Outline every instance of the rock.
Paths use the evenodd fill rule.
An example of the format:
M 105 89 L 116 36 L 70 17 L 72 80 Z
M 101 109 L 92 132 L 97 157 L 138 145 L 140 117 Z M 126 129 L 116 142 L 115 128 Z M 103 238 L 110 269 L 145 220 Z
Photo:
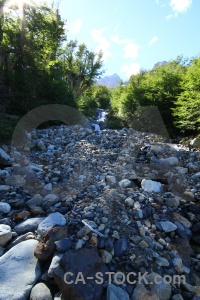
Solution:
M 102 249 L 104 250 L 99 250 L 99 253 L 104 263 L 107 264 L 111 262 L 112 260 L 112 254 L 106 250 Z
M 178 207 L 180 205 L 180 201 L 178 197 L 173 197 L 175 198 L 169 198 L 165 199 L 165 204 L 169 207 Z
M 172 291 L 171 285 L 166 283 L 165 283 L 164 279 L 158 274 L 156 273 L 152 273 L 146 276 L 146 277 L 149 282 L 153 282 L 153 284 L 150 284 L 150 288 L 152 293 L 157 295 L 159 300 L 166 300 L 170 299 Z M 158 283 L 155 282 L 155 276 L 159 276 L 157 278 Z
M 10 186 L 6 185 L 0 185 L 0 192 L 3 192 L 1 191 L 6 192 L 10 190 Z
M 182 296 L 179 294 L 177 294 L 173 296 L 172 299 L 173 300 L 184 300 Z
M 59 265 L 60 259 L 62 258 L 63 254 L 59 253 L 55 253 L 52 260 L 48 271 L 48 275 L 49 277 L 53 277 L 54 275 L 54 271 Z
M 6 214 L 10 212 L 11 208 L 11 207 L 8 203 L 4 202 L 0 202 L 0 214 L 1 212 L 5 214 Z
M 34 254 L 38 259 L 42 261 L 46 261 L 50 259 L 53 255 L 55 251 L 56 247 L 55 242 L 63 238 L 68 237 L 68 228 L 66 227 L 62 227 L 58 226 L 50 229 L 43 235 L 42 236 L 39 243 L 38 244 L 36 249 L 35 250 Z
M 28 206 L 29 205 L 41 206 L 43 202 L 43 199 L 40 194 L 35 194 L 33 198 L 26 202 Z
M 59 252 L 65 252 L 71 248 L 72 246 L 72 241 L 68 238 L 63 238 L 55 242 L 56 247 Z
M 169 221 L 163 221 L 161 222 L 160 223 L 160 224 L 163 230 L 168 233 L 169 232 L 175 231 L 177 228 L 177 226 L 173 223 Z
M 86 225 L 80 229 L 77 233 L 77 237 L 81 238 L 82 237 L 86 235 L 91 232 L 91 229 L 87 226 Z
M 128 243 L 126 238 L 123 237 L 114 242 L 114 255 L 118 257 L 119 257 L 123 256 L 126 252 L 128 248 Z
M 178 164 L 179 162 L 177 158 L 175 157 L 169 157 L 167 158 L 161 158 L 160 161 L 163 162 L 167 162 L 172 166 L 174 166 Z
M 66 220 L 63 215 L 58 212 L 54 212 L 56 213 L 52 213 L 39 224 L 37 229 L 37 233 L 40 235 L 42 235 L 48 231 L 48 230 L 57 225 L 61 226 L 65 226 L 66 224 Z
M 149 293 L 151 292 L 149 291 L 148 291 L 142 283 L 138 283 L 135 289 L 134 288 L 134 292 L 132 296 L 132 300 L 160 300 L 156 294 Z
M 133 207 L 134 205 L 134 200 L 131 198 L 129 197 L 125 199 L 125 204 L 129 207 Z
M 29 232 L 23 235 L 18 236 L 11 241 L 12 242 L 8 244 L 6 248 L 9 250 L 10 249 L 16 245 L 26 240 L 31 239 L 35 239 L 35 237 L 33 233 L 31 232 Z
M 0 170 L 0 178 L 9 178 L 10 177 L 10 173 L 6 170 Z
M 129 296 L 128 293 L 121 288 L 116 286 L 113 284 L 109 284 L 107 288 L 106 300 L 129 300 Z
M 200 138 L 194 138 L 190 143 L 191 146 L 195 148 L 200 146 Z
M 59 202 L 59 197 L 57 195 L 53 194 L 49 194 L 45 196 L 42 203 L 42 207 L 47 210 L 50 206 L 52 206 L 57 203 Z
M 41 149 L 39 150 L 45 151 L 46 149 L 46 147 L 43 141 L 41 140 L 39 140 L 37 144 L 37 146 Z
M 188 267 L 187 269 L 185 266 L 184 266 L 181 258 L 173 258 L 172 261 L 173 264 L 175 269 L 179 274 L 188 273 L 189 273 Z
M 3 161 L 9 161 L 10 160 L 10 156 L 2 149 L 0 147 L 0 162 Z
M 49 289 L 45 284 L 41 282 L 41 283 L 36 284 L 33 288 L 30 295 L 30 300 L 53 300 L 51 293 Z
M 191 228 L 192 226 L 192 224 L 189 220 L 177 213 L 173 213 L 174 218 L 177 220 L 183 225 L 188 228 Z
M 40 276 L 41 272 L 39 264 L 37 260 L 34 255 L 34 251 L 39 241 L 33 240 L 29 240 L 20 243 L 11 249 L 0 258 L 0 294 L 1 300 L 6 300 L 10 299 L 15 300 L 24 300 L 29 299 L 30 292 L 32 288 Z
M 11 227 L 8 225 L 0 224 L 0 246 L 2 246 L 2 247 L 6 245 L 8 242 L 9 241 L 11 240 L 12 236 Z
M 46 218 L 42 217 L 37 217 L 35 218 L 31 218 L 24 221 L 20 223 L 14 227 L 14 231 L 15 231 L 19 234 L 23 234 L 29 232 L 35 232 L 38 227 L 38 225 Z
M 141 183 L 141 187 L 146 191 L 148 192 L 161 193 L 163 192 L 163 188 L 161 183 L 159 182 L 157 182 L 150 180 L 143 179 Z
M 103 285 L 95 282 L 95 276 L 97 272 L 104 274 L 108 271 L 95 249 L 81 249 L 76 251 L 69 250 L 65 253 L 61 259 L 58 267 L 54 271 L 54 278 L 61 291 L 62 295 L 64 299 L 77 300 L 88 300 L 86 299 L 95 300 L 100 300 L 104 299 L 105 295 L 105 289 Z M 102 276 L 102 281 L 106 281 L 107 277 L 106 275 Z M 68 276 L 67 272 L 71 272 Z M 88 279 L 88 277 L 92 278 L 94 279 Z
M 119 182 L 119 186 L 122 188 L 128 188 L 132 186 L 132 182 L 131 181 L 127 179 L 124 179 Z
M 113 176 L 111 176 L 107 175 L 106 178 L 106 182 L 107 180 L 108 184 L 113 185 L 117 183 L 115 182 L 117 182 L 115 177 Z

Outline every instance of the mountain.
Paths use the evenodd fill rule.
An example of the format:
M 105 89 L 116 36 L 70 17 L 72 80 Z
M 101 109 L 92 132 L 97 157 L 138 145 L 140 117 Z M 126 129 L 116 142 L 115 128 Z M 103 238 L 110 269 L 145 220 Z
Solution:
M 114 73 L 116 74 L 114 74 L 110 76 L 106 76 L 102 78 L 99 79 L 97 83 L 97 85 L 104 85 L 108 87 L 114 87 L 118 85 L 119 85 L 119 84 L 121 80 L 121 79 L 118 74 Z

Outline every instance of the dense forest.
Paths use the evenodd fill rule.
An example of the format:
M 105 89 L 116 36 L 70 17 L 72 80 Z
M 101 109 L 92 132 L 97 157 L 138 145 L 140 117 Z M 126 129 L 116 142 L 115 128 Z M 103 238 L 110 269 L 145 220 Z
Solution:
M 122 83 L 117 87 L 110 89 L 96 83 L 103 73 L 104 64 L 101 52 L 95 53 L 89 50 L 86 44 L 81 44 L 75 40 L 68 40 L 65 28 L 66 22 L 62 20 L 58 9 L 47 5 L 35 6 L 24 5 L 23 11 L 14 6 L 6 9 L 6 1 L 0 1 L 0 127 L 0 139 L 5 140 L 10 138 L 12 131 L 18 120 L 17 118 L 3 118 L 8 115 L 21 117 L 33 108 L 46 104 L 64 104 L 76 108 L 87 116 L 92 117 L 97 107 L 108 109 L 108 126 L 113 129 L 132 125 L 135 118 L 143 124 L 146 116 L 141 108 L 145 106 L 157 106 L 170 135 L 199 135 L 200 128 L 200 57 L 186 59 L 181 56 L 163 65 L 159 65 L 151 70 L 141 70 L 139 74 L 131 76 L 128 82 Z

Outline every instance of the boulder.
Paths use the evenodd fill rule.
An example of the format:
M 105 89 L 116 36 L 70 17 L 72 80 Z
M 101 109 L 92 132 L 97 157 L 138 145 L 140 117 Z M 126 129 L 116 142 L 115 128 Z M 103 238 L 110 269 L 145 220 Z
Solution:
M 61 259 L 58 267 L 54 271 L 54 278 L 62 293 L 63 299 L 78 300 L 101 300 L 105 299 L 105 295 L 106 291 L 100 279 L 96 277 L 97 272 L 101 272 L 99 273 L 102 274 L 102 281 L 106 281 L 107 277 L 104 273 L 108 271 L 105 265 L 102 261 L 98 254 L 97 250 L 93 249 L 84 249 L 80 249 L 76 251 L 69 250 L 65 253 Z
M 52 213 L 42 221 L 39 225 L 37 229 L 37 233 L 40 235 L 42 235 L 48 231 L 48 230 L 57 225 L 61 226 L 65 226 L 66 224 L 66 220 L 63 215 L 58 212 L 54 212 L 56 213 Z
M 32 288 L 42 273 L 38 261 L 34 255 L 34 251 L 39 241 L 33 240 L 28 240 L 18 244 L 11 249 L 0 258 L 0 300 L 24 300 L 29 299 L 30 292 Z

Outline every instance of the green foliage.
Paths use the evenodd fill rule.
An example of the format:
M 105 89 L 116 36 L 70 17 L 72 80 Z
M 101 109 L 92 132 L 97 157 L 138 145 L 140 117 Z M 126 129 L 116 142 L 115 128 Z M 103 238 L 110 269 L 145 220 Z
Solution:
M 102 73 L 102 53 L 95 53 L 89 50 L 85 44 L 80 44 L 76 41 L 71 41 L 66 43 L 67 38 L 65 34 L 65 24 L 61 19 L 59 11 L 45 4 L 40 6 L 33 6 L 25 5 L 23 11 L 21 18 L 18 8 L 13 6 L 9 13 L 2 14 L 3 10 L 0 10 L 0 83 L 3 87 L 4 93 L 0 95 L 0 101 L 6 108 L 7 113 L 13 114 L 21 116 L 37 106 L 48 104 L 65 104 L 77 108 L 77 102 L 80 97 L 84 101 L 84 93 L 97 79 Z
M 183 92 L 179 96 L 176 102 L 176 106 L 173 110 L 175 119 L 175 125 L 179 128 L 184 132 L 200 132 L 200 58 L 196 58 L 191 61 L 191 64 L 187 68 L 187 70 L 184 76 L 183 86 L 182 84 Z
M 154 68 L 148 72 L 144 70 L 136 75 L 132 75 L 126 85 L 115 88 L 112 93 L 112 108 L 118 118 L 119 117 L 129 125 L 131 125 L 132 121 L 136 116 L 135 114 L 139 107 L 146 106 L 157 106 L 164 122 L 169 131 L 176 130 L 173 124 L 174 118 L 172 110 L 175 106 L 175 102 L 176 102 L 183 89 L 182 84 L 187 62 L 181 57 L 179 57 L 175 60 Z
M 93 86 L 93 97 L 97 103 L 99 108 L 105 109 L 109 108 L 110 104 L 111 96 L 111 90 L 107 87 L 103 85 L 96 85 L 98 86 Z

